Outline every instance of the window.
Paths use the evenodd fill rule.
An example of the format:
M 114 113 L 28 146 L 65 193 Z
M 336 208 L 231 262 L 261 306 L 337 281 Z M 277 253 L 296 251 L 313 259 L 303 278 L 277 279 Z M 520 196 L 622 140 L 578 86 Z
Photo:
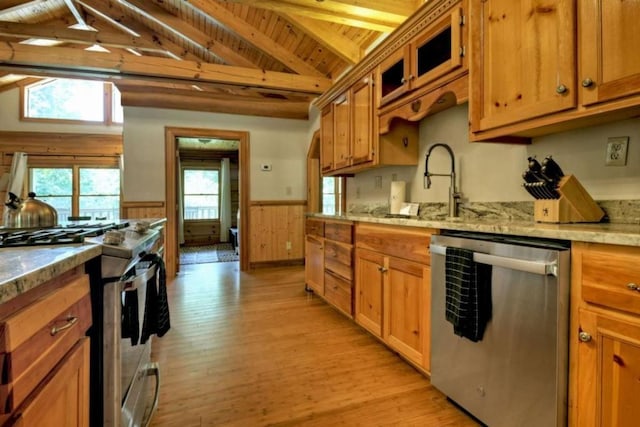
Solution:
M 322 213 L 330 215 L 334 215 L 343 212 L 344 208 L 343 188 L 345 183 L 343 178 L 322 177 Z
M 205 169 L 185 168 L 183 172 L 183 178 L 184 208 L 183 217 L 185 220 L 206 219 L 219 219 L 219 170 L 213 169 Z
M 22 93 L 23 101 L 23 120 L 53 120 L 101 122 L 107 124 L 122 123 L 123 114 L 119 92 L 113 84 L 99 81 L 92 81 L 68 79 L 47 79 L 25 86 Z
M 102 219 L 114 220 L 119 218 L 120 195 L 120 172 L 118 168 L 104 168 L 72 166 L 74 167 L 31 167 L 29 176 L 30 190 L 36 193 L 37 198 L 51 205 L 57 210 L 59 221 L 66 221 L 69 216 L 87 216 L 94 220 Z

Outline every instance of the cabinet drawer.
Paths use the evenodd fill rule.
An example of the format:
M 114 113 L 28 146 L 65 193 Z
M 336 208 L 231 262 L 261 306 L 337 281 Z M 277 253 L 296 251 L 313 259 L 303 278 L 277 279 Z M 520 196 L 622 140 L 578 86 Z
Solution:
M 91 305 L 89 279 L 87 275 L 81 275 L 73 279 L 66 285 L 39 299 L 25 307 L 0 320 L 0 413 L 8 413 L 14 410 L 48 374 L 54 367 L 85 333 L 91 324 Z
M 358 224 L 356 230 L 356 247 L 366 249 L 409 260 L 415 261 L 422 264 L 430 265 L 430 254 L 429 247 L 431 234 L 434 234 L 434 230 L 430 229 L 413 228 L 396 226 L 388 226 L 365 224 Z
M 587 302 L 633 313 L 640 314 L 640 290 L 636 289 L 640 286 L 640 248 L 610 245 L 592 244 L 583 252 L 579 263 L 582 297 Z
M 353 241 L 353 226 L 351 223 L 335 222 L 325 222 L 325 238 L 348 244 L 351 244 Z
M 352 282 L 348 281 L 329 272 L 325 272 L 325 293 L 324 295 L 327 301 L 351 316 L 353 316 L 352 303 Z
M 353 280 L 352 255 L 353 249 L 351 245 L 325 240 L 324 251 L 324 257 L 325 269 L 329 270 L 337 274 L 347 280 Z
M 315 219 L 307 219 L 305 227 L 305 234 L 309 235 L 313 235 L 319 237 L 324 237 L 324 221 Z

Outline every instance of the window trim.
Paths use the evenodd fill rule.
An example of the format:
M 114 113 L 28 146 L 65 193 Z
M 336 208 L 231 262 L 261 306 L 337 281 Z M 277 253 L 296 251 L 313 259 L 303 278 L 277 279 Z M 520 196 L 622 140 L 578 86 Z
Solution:
M 61 78 L 45 78 L 41 79 L 29 79 L 19 83 L 19 120 L 24 122 L 45 123 L 85 124 L 97 125 L 102 124 L 108 126 L 122 126 L 123 122 L 113 122 L 113 90 L 115 84 L 108 82 L 103 82 L 103 119 L 94 121 L 90 120 L 61 119 L 57 118 L 35 118 L 27 116 L 27 91 L 29 87 L 39 84 L 43 84 L 55 80 L 66 80 Z M 65 79 L 68 80 L 91 80 L 89 79 Z
M 182 213 L 184 222 L 193 222 L 220 221 L 221 188 L 220 177 L 221 179 L 221 167 L 217 166 L 200 166 L 182 165 L 182 193 L 181 197 L 183 198 L 182 203 Z M 196 219 L 188 219 L 184 217 L 186 208 L 185 199 L 186 193 L 184 188 L 185 176 L 185 172 L 188 170 L 208 170 L 217 171 L 218 175 L 218 191 L 217 195 L 218 207 L 218 215 L 216 218 Z M 204 195 L 214 195 L 214 193 L 207 193 Z
M 100 168 L 115 169 L 121 170 L 117 157 L 106 157 L 98 159 L 87 157 L 74 158 L 72 162 L 68 156 L 61 156 L 67 160 L 62 160 L 56 156 L 52 156 L 48 158 L 40 158 L 35 161 L 30 155 L 26 180 L 27 188 L 32 192 L 31 179 L 31 170 L 47 168 L 50 169 L 72 169 L 72 175 L 71 216 L 78 216 L 80 207 L 79 205 L 80 195 L 80 168 L 87 168 L 96 169 Z M 119 201 L 118 216 L 122 218 L 122 205 L 123 201 L 122 186 L 121 184 L 118 195 Z M 59 221 L 65 221 L 65 218 L 59 218 Z

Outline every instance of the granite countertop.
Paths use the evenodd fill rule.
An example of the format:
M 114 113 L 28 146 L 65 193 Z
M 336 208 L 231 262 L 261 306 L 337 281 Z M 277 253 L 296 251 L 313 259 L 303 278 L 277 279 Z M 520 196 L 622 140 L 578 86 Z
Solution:
M 95 257 L 101 255 L 102 249 L 100 245 L 92 244 L 73 244 L 71 245 L 60 245 L 29 247 L 9 248 L 0 249 L 0 303 L 3 303 L 54 278 L 62 273 L 82 264 Z
M 587 242 L 636 246 L 640 246 L 640 224 L 604 223 L 587 223 L 565 224 L 538 223 L 533 221 L 480 218 L 476 219 L 434 220 L 415 218 L 389 218 L 382 215 L 360 214 L 347 214 L 340 215 L 309 214 L 309 216 L 327 219 L 335 219 L 393 225 L 488 233 L 557 239 Z
M 66 271 L 84 263 L 93 258 L 102 254 L 102 245 L 87 243 L 78 244 L 22 247 L 0 248 L 0 304 L 42 284 Z M 125 219 L 133 228 L 138 221 L 148 221 L 151 227 L 157 227 L 162 225 L 166 222 L 166 218 L 151 218 L 147 219 Z

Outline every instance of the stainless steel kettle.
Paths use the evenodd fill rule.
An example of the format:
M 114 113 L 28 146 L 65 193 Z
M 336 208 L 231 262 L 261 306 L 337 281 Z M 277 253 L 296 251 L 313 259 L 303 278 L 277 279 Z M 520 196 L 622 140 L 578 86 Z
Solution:
M 58 217 L 56 209 L 50 205 L 42 201 L 35 199 L 36 194 L 32 192 L 28 193 L 28 199 L 22 200 L 10 191 L 9 196 L 9 201 L 5 203 L 4 222 L 5 227 L 12 228 L 27 228 L 50 227 L 57 225 L 58 221 Z

